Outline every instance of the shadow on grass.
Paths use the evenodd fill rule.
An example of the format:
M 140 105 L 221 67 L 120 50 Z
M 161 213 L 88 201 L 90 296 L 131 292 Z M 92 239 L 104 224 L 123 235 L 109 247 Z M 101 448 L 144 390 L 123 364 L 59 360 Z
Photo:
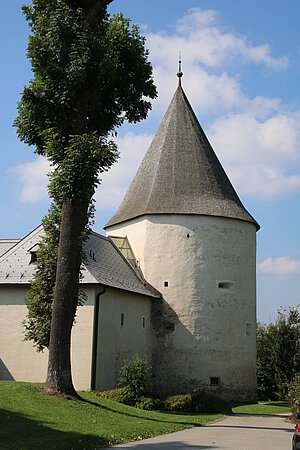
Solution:
M 127 411 L 118 411 L 117 409 L 103 405 L 81 397 L 81 400 L 84 402 L 102 409 L 110 411 L 119 414 L 123 416 L 133 417 L 145 420 L 156 422 L 165 423 L 169 423 L 187 426 L 188 427 L 200 427 L 204 425 L 198 422 L 189 421 L 189 422 L 173 420 L 167 420 L 169 419 L 164 420 L 146 416 L 143 413 L 139 415 L 138 413 Z M 141 411 L 149 413 L 172 414 L 174 417 L 179 416 L 186 415 L 191 417 L 192 416 L 198 417 L 199 415 L 203 416 L 207 415 L 211 416 L 214 414 L 210 414 L 184 413 L 182 412 L 178 413 L 166 411 L 147 411 L 141 410 Z M 117 404 L 124 407 L 129 407 L 129 406 L 121 404 Z
M 28 416 L 20 413 L 13 412 L 0 408 L 0 446 L 1 450 L 16 449 L 28 450 L 39 449 L 47 450 L 54 449 L 92 449 L 108 447 L 110 443 L 105 439 L 95 435 L 87 434 L 82 434 L 74 432 L 66 432 L 55 429 L 51 427 L 51 422 L 41 422 L 34 420 Z

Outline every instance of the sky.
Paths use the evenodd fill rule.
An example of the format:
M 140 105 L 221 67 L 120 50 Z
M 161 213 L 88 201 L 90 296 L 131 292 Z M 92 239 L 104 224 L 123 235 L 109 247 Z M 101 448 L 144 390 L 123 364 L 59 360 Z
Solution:
M 147 119 L 139 124 L 131 125 L 125 124 L 118 130 L 119 162 L 103 176 L 102 183 L 95 196 L 96 200 L 95 231 L 104 233 L 102 228 L 118 207 L 159 125 L 177 86 L 178 52 L 182 51 L 183 88 L 206 134 L 245 207 L 262 226 L 257 235 L 257 320 L 267 323 L 275 319 L 277 308 L 299 305 L 300 251 L 299 237 L 300 219 L 300 33 L 299 29 L 300 11 L 300 0 L 243 0 L 153 0 L 149 1 L 131 0 L 114 0 L 109 8 L 111 14 L 121 11 L 139 25 L 146 42 L 154 72 L 154 80 L 158 90 L 158 96 Z M 34 149 L 20 142 L 12 125 L 17 113 L 17 105 L 23 88 L 32 77 L 30 63 L 26 57 L 29 30 L 21 9 L 22 1 L 10 0 L 2 5 L 0 23 L 1 80 L 0 85 L 0 142 L 1 154 L 0 177 L 0 238 L 21 238 L 39 225 L 49 206 L 46 185 L 49 166 L 46 160 L 34 154 Z

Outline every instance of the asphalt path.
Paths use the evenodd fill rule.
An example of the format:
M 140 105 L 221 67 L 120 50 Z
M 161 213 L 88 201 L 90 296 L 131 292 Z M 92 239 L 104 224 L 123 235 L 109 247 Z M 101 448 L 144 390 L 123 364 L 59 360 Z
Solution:
M 293 431 L 293 424 L 287 421 L 287 416 L 281 415 L 254 415 L 236 414 L 224 418 L 203 427 L 198 427 L 160 436 L 153 438 L 131 443 L 116 446 L 115 448 L 146 450 L 202 450 L 206 449 L 235 450 L 291 450 L 291 443 Z

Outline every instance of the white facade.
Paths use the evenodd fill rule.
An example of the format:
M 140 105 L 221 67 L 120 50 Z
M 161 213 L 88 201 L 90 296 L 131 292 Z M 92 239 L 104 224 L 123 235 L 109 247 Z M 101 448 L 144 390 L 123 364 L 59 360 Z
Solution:
M 87 295 L 87 301 L 84 306 L 78 308 L 75 323 L 72 330 L 71 353 L 72 374 L 75 390 L 88 390 L 95 387 L 99 390 L 109 389 L 115 387 L 119 370 L 124 359 L 129 358 L 134 358 L 136 354 L 147 356 L 151 360 L 150 344 L 150 322 L 151 298 L 141 295 L 112 288 L 107 288 L 104 294 L 99 296 L 103 289 L 99 286 L 85 286 L 83 290 Z M 37 352 L 31 341 L 24 341 L 24 328 L 21 322 L 26 318 L 27 308 L 24 302 L 29 286 L 0 285 L 0 380 L 9 380 L 33 382 L 45 382 L 47 370 L 48 356 L 48 351 Z M 100 302 L 98 321 L 97 347 L 95 347 L 94 321 L 95 317 L 95 303 Z M 93 366 L 95 370 L 94 379 L 95 386 L 92 386 L 92 374 Z M 124 324 L 120 322 L 121 314 L 124 314 Z
M 239 400 L 255 400 L 256 394 L 256 228 L 253 223 L 235 219 L 209 216 L 189 215 L 158 214 L 139 217 L 107 228 L 107 234 L 113 236 L 127 236 L 146 279 L 163 294 L 163 300 L 160 307 L 154 307 L 152 316 L 154 332 L 153 347 L 153 365 L 157 382 L 163 389 L 186 390 L 199 386 L 208 387 L 221 393 L 227 398 Z

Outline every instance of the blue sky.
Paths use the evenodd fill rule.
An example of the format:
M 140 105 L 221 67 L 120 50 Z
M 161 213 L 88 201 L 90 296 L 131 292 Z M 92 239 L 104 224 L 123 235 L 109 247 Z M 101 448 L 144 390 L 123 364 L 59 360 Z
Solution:
M 122 159 L 104 176 L 102 185 L 96 194 L 97 206 L 95 229 L 99 232 L 117 208 L 159 124 L 177 85 L 177 69 L 178 51 L 182 51 L 184 79 L 183 87 L 211 143 L 245 206 L 260 224 L 257 257 L 258 319 L 267 322 L 274 318 L 276 309 L 281 305 L 288 306 L 299 304 L 300 248 L 299 241 L 300 211 L 300 35 L 299 30 L 300 2 L 296 0 L 285 2 L 277 0 L 245 0 L 241 2 L 234 0 L 153 0 L 149 2 L 137 0 L 114 0 L 110 7 L 111 13 L 121 11 L 141 26 L 142 33 L 146 36 L 159 95 L 147 120 L 134 126 L 124 125 L 117 135 Z M 21 1 L 11 0 L 2 5 L 0 40 L 2 66 L 0 121 L 1 169 L 0 238 L 22 237 L 39 224 L 49 205 L 46 188 L 48 163 L 34 154 L 33 150 L 19 141 L 12 123 L 16 115 L 16 105 L 23 87 L 31 77 L 30 65 L 26 57 L 28 28 L 21 11 Z

